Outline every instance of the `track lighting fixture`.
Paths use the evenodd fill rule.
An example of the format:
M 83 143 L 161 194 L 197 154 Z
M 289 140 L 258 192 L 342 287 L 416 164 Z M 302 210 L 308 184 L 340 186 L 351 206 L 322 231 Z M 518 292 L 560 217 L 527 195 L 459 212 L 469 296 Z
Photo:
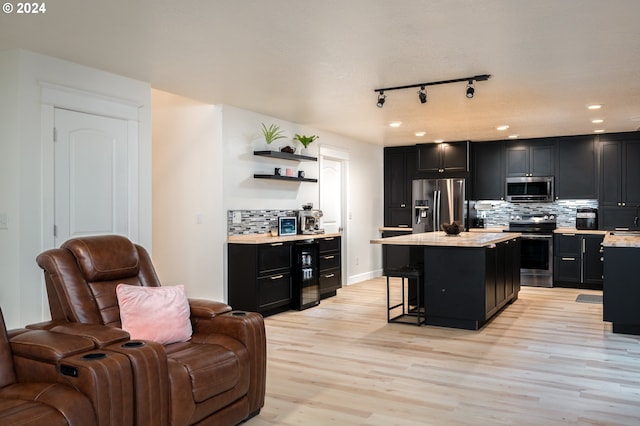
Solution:
M 466 98 L 473 98 L 475 93 L 474 83 L 476 82 L 488 80 L 491 76 L 490 74 L 482 74 L 468 77 L 431 82 L 421 83 L 409 85 L 375 89 L 374 92 L 378 92 L 378 98 L 377 105 L 380 109 L 384 105 L 385 99 L 384 91 L 388 91 L 419 87 L 418 95 L 421 103 L 426 103 L 427 99 L 426 86 L 438 85 L 462 82 L 468 82 L 466 90 Z
M 475 90 L 474 86 L 474 82 L 473 80 L 469 80 L 468 83 L 466 90 L 466 97 L 469 98 L 473 98 Z
M 427 102 L 427 94 L 425 90 L 425 86 L 421 86 L 419 91 L 417 92 L 419 97 L 420 102 L 423 104 Z

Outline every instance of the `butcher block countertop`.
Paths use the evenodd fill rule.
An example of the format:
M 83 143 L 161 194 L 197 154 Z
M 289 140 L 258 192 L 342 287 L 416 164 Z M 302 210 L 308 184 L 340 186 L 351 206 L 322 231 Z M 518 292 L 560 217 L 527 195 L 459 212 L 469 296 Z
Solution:
M 311 239 L 318 239 L 339 237 L 343 234 L 339 233 L 333 233 L 311 234 L 310 235 L 302 234 L 287 236 L 272 236 L 269 234 L 256 234 L 236 235 L 228 236 L 227 242 L 235 244 L 271 244 L 292 241 L 301 241 Z
M 633 235 L 625 235 L 620 233 L 613 235 L 609 234 L 605 235 L 602 245 L 604 247 L 621 247 L 636 248 L 640 248 L 640 233 Z
M 521 233 L 501 232 L 462 232 L 455 236 L 450 236 L 441 231 L 436 232 L 432 232 L 413 234 L 384 238 L 373 239 L 369 242 L 373 244 L 424 246 L 441 246 L 468 248 L 473 248 L 486 247 L 521 236 Z

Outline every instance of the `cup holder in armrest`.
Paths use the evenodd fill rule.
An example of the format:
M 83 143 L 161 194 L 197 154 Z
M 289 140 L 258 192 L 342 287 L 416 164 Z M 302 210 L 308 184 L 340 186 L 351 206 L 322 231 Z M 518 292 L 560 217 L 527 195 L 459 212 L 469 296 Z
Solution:
M 96 360 L 106 358 L 107 355 L 104 353 L 92 353 L 82 356 L 82 359 L 87 360 Z
M 126 348 L 135 348 L 144 346 L 145 343 L 141 341 L 130 341 L 121 345 L 121 347 Z
M 242 311 L 233 311 L 232 314 L 234 316 L 246 316 L 246 312 Z

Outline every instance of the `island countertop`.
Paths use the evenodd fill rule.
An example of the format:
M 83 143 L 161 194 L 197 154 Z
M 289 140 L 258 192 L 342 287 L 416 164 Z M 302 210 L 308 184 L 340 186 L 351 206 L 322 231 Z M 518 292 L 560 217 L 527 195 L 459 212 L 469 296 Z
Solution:
M 441 231 L 436 232 L 430 232 L 375 239 L 369 240 L 372 244 L 395 245 L 428 246 L 471 247 L 486 247 L 521 236 L 521 233 L 507 232 L 492 233 L 490 232 L 462 232 L 456 236 L 449 236 Z

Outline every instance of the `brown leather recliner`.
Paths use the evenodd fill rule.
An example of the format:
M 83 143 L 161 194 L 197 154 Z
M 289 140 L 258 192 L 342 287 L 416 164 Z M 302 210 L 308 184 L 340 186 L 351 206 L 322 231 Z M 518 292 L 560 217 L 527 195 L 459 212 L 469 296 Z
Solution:
M 168 404 L 157 404 L 159 410 L 165 405 L 171 425 L 208 424 L 225 425 L 238 423 L 257 414 L 264 404 L 266 373 L 266 344 L 263 317 L 256 313 L 234 311 L 225 303 L 189 298 L 193 333 L 190 341 L 165 345 L 167 369 L 156 374 L 168 376 Z M 37 257 L 37 262 L 44 272 L 52 321 L 43 327 L 64 333 L 91 335 L 91 331 L 73 326 L 77 323 L 121 328 L 121 323 L 116 288 L 121 283 L 138 286 L 159 287 L 160 283 L 148 254 L 144 248 L 121 236 L 106 235 L 70 239 L 58 249 L 47 250 Z M 134 371 L 134 380 L 144 381 L 150 370 L 132 355 L 131 361 Z M 149 403 L 147 396 L 135 395 L 135 410 L 139 411 L 141 406 Z M 164 398 L 160 390 L 158 398 Z
M 47 426 L 64 425 L 79 426 L 96 425 L 96 417 L 90 399 L 70 386 L 53 381 L 45 382 L 42 378 L 38 381 L 29 381 L 19 377 L 13 362 L 13 352 L 9 342 L 2 312 L 0 311 L 0 372 L 0 424 L 4 425 Z M 38 347 L 36 340 L 31 340 L 29 346 L 36 351 L 41 351 L 43 347 Z M 94 346 L 88 341 L 85 350 Z

